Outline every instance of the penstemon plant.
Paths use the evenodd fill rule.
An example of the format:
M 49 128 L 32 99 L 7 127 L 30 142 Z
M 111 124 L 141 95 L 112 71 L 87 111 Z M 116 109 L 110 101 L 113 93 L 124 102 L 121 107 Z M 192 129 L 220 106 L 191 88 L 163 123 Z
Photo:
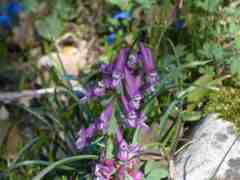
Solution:
M 125 132 L 129 129 L 134 129 L 136 130 L 141 129 L 146 132 L 150 131 L 150 127 L 146 123 L 147 118 L 142 110 L 144 101 L 146 96 L 153 96 L 156 92 L 155 88 L 158 83 L 158 75 L 155 68 L 155 63 L 153 57 L 149 48 L 146 47 L 142 41 L 139 45 L 139 53 L 131 54 L 131 49 L 127 48 L 122 48 L 114 62 L 111 64 L 105 64 L 101 66 L 102 79 L 98 82 L 96 86 L 89 88 L 84 95 L 81 96 L 80 101 L 82 104 L 110 94 L 110 101 L 97 119 L 86 128 L 81 128 L 77 135 L 78 137 L 75 144 L 77 149 L 81 151 L 90 144 L 92 137 L 98 134 L 109 136 L 109 125 L 114 116 L 116 106 L 120 106 L 121 115 L 119 119 L 116 120 L 116 127 L 113 136 L 116 140 L 114 144 L 114 154 L 110 160 L 107 156 L 109 149 L 103 148 L 101 159 L 95 167 L 95 180 L 109 180 L 115 177 L 120 180 L 124 180 L 127 176 L 135 180 L 143 179 L 143 173 L 137 167 L 140 155 L 145 150 L 138 144 L 127 143 L 124 132 Z

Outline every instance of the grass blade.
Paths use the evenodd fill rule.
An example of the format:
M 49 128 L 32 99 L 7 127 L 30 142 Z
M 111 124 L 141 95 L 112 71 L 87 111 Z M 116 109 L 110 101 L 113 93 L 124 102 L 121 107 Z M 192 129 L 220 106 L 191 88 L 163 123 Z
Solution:
M 53 163 L 41 171 L 38 175 L 33 178 L 33 180 L 40 180 L 47 174 L 51 171 L 58 167 L 63 165 L 64 164 L 69 163 L 80 160 L 85 159 L 97 159 L 98 157 L 94 155 L 77 155 L 79 156 L 74 156 L 67 158 L 63 159 Z

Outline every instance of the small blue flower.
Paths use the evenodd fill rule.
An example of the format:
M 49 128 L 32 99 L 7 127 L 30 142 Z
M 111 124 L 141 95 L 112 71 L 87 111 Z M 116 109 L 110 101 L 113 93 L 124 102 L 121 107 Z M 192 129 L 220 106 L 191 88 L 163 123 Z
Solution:
M 119 12 L 117 12 L 113 17 L 113 19 L 118 19 L 116 20 L 124 19 L 128 19 L 130 16 L 129 12 L 125 12 L 121 11 Z
M 81 98 L 85 97 L 85 93 L 81 91 L 77 90 L 76 92 L 75 90 L 75 94 L 78 98 L 82 99 Z
M 1 15 L 0 18 L 0 27 L 4 28 L 5 29 L 10 29 L 12 25 L 12 21 L 11 17 L 5 15 Z
M 116 34 L 117 33 L 113 32 L 111 34 L 107 36 L 106 40 L 109 45 L 112 45 L 114 42 L 116 38 Z
M 184 21 L 180 19 L 177 19 L 175 25 L 177 30 L 179 30 L 183 29 L 184 23 Z
M 21 13 L 23 9 L 21 4 L 17 2 L 13 1 L 15 2 L 11 2 L 6 5 L 6 12 L 8 16 L 16 17 Z

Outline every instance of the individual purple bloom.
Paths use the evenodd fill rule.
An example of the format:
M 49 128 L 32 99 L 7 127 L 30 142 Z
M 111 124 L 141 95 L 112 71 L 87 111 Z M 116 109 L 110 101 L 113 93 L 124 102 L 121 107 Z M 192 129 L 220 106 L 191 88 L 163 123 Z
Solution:
M 123 161 L 123 162 L 128 160 L 128 145 L 127 143 L 123 138 L 122 141 L 119 142 L 118 147 L 118 151 L 117 156 L 118 160 Z
M 116 37 L 116 33 L 114 32 L 110 33 L 106 38 L 106 40 L 107 44 L 112 45 L 115 41 Z
M 125 180 L 126 167 L 123 163 L 122 166 L 121 164 L 117 171 L 116 176 L 116 180 Z
M 137 120 L 138 117 L 136 111 L 132 108 L 131 108 L 129 103 L 127 99 L 123 94 L 121 97 L 121 98 L 124 114 L 124 119 L 126 122 L 128 126 L 128 127 L 132 128 L 136 128 L 137 124 L 136 120 Z
M 158 81 L 158 76 L 157 72 L 152 72 L 148 74 L 146 78 L 148 83 L 151 84 L 156 84 Z
M 104 96 L 106 92 L 106 89 L 103 81 L 98 81 L 97 86 L 93 88 L 91 92 L 92 92 L 91 95 L 93 97 L 98 96 L 96 97 L 103 96 Z
M 111 119 L 113 112 L 113 105 L 111 101 L 107 106 L 105 110 L 101 113 L 100 117 L 101 121 L 107 122 L 108 121 Z
M 124 76 L 124 69 L 126 61 L 128 50 L 129 49 L 124 48 L 122 49 L 121 49 L 119 54 L 114 63 L 113 71 L 112 75 L 113 81 L 113 87 L 117 87 L 120 83 L 122 79 Z
M 136 69 L 136 66 L 138 62 L 138 58 L 137 55 L 131 54 L 129 57 L 128 61 L 127 62 L 127 66 L 131 69 Z
M 136 53 L 138 54 L 131 54 L 128 59 L 127 64 L 128 68 L 133 69 L 131 70 L 136 70 L 137 69 L 137 65 L 138 65 L 140 59 L 142 59 L 142 57 L 141 53 Z
M 102 80 L 105 88 L 108 89 L 112 89 L 113 88 L 112 83 L 112 79 L 108 77 L 107 77 Z
M 88 128 L 84 129 L 85 128 L 80 129 L 80 131 L 78 133 L 78 138 L 75 144 L 77 148 L 77 149 L 82 150 L 87 144 L 88 142 L 89 144 L 89 140 L 93 135 L 94 137 L 94 135 L 96 131 L 97 130 L 96 125 L 95 123 L 92 123 Z
M 106 132 L 108 127 L 108 123 L 112 117 L 113 111 L 113 105 L 111 101 L 107 106 L 106 108 L 101 114 L 98 120 L 98 124 L 97 126 L 98 130 L 104 133 Z
M 94 136 L 95 133 L 97 129 L 96 127 L 96 123 L 92 123 L 85 131 L 85 135 L 87 139 L 88 139 Z
M 130 17 L 130 13 L 128 12 L 120 11 L 116 13 L 113 17 L 113 19 L 121 20 L 122 19 L 126 19 Z
M 21 4 L 19 2 L 15 1 L 8 3 L 6 7 L 6 12 L 8 16 L 16 17 L 21 13 L 23 9 Z
M 138 127 L 143 129 L 145 132 L 149 132 L 150 128 L 145 122 L 146 121 L 146 117 L 144 113 L 145 112 L 140 112 L 138 124 Z
M 86 141 L 85 130 L 83 127 L 78 133 L 78 138 L 76 142 L 75 143 L 76 148 L 80 150 L 82 150 L 86 145 Z
M 100 69 L 101 73 L 105 76 L 108 76 L 112 74 L 113 66 L 112 64 L 101 64 Z
M 95 180 L 110 180 L 112 175 L 114 172 L 115 171 L 114 162 L 113 160 L 105 160 L 99 164 L 96 164 L 95 171 Z
M 2 15 L 0 15 L 0 27 L 2 27 L 4 29 L 11 29 L 12 24 L 12 20 L 10 16 Z
M 120 162 L 120 167 L 117 172 L 117 179 L 122 180 L 124 180 L 125 174 L 127 171 L 130 172 L 134 170 L 136 165 L 138 162 L 139 161 L 135 158 L 142 152 L 142 149 L 140 145 L 136 144 L 132 144 L 128 145 L 126 141 L 124 139 L 120 128 L 118 128 L 117 131 L 116 135 L 118 148 L 117 157 L 117 158 Z M 135 177 L 139 177 L 140 175 L 136 176 L 132 176 Z M 132 173 L 132 175 L 137 175 L 134 173 Z
M 142 55 L 143 53 L 144 69 L 146 75 L 146 79 L 147 83 L 146 90 L 151 92 L 152 90 L 154 93 L 155 89 L 155 86 L 158 82 L 158 75 L 155 69 L 155 66 L 154 61 L 152 55 L 149 48 L 145 48 L 143 43 L 140 44 Z
M 135 157 L 139 155 L 142 150 L 140 146 L 141 145 L 135 144 L 130 144 L 129 146 L 123 137 L 122 132 L 120 128 L 118 128 L 117 131 L 116 135 L 118 148 L 118 152 L 117 156 L 118 160 L 122 161 L 126 161 L 130 160 Z
M 183 29 L 184 23 L 185 22 L 181 19 L 177 19 L 175 23 L 175 26 L 178 31 L 182 29 Z
M 142 96 L 140 92 L 140 88 L 142 84 L 142 79 L 141 75 L 139 75 L 135 77 L 132 74 L 126 67 L 125 69 L 125 85 L 127 93 L 130 98 L 130 106 L 135 109 L 139 109 L 140 108 L 140 104 L 143 97 Z
M 155 71 L 155 66 L 153 58 L 151 52 L 149 48 L 145 48 L 144 44 L 142 43 L 140 43 L 141 52 L 143 56 L 144 66 L 144 70 L 146 74 L 151 73 Z

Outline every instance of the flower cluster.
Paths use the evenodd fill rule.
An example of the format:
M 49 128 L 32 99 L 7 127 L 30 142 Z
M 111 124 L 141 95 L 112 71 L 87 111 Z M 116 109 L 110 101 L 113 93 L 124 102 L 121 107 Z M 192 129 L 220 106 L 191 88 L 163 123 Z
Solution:
M 0 27 L 4 29 L 8 29 L 8 30 L 12 28 L 13 23 L 22 11 L 22 6 L 19 2 L 15 1 L 11 1 L 7 3 L 1 11 L 0 9 Z
M 150 129 L 146 123 L 145 124 L 146 118 L 144 113 L 142 110 L 142 104 L 144 101 L 144 95 L 147 94 L 151 95 L 155 93 L 155 88 L 158 82 L 158 76 L 155 68 L 155 64 L 150 49 L 145 47 L 143 43 L 140 43 L 138 52 L 134 54 L 130 54 L 130 50 L 127 48 L 122 48 L 112 64 L 105 64 L 101 66 L 101 73 L 102 77 L 100 81 L 97 82 L 95 86 L 91 87 L 86 91 L 85 95 L 81 94 L 80 102 L 84 103 L 93 99 L 110 94 L 113 94 L 119 100 L 122 113 L 121 119 L 117 121 L 119 129 L 116 134 L 118 150 L 116 157 L 118 166 L 116 169 L 116 161 L 106 160 L 107 159 L 102 160 L 100 164 L 97 165 L 95 175 L 100 178 L 97 180 L 109 180 L 113 172 L 118 174 L 119 178 L 117 179 L 121 180 L 120 176 L 124 176 L 125 171 L 131 176 L 140 178 L 135 178 L 135 180 L 141 179 L 143 173 L 135 171 L 134 167 L 137 161 L 131 159 L 139 154 L 141 148 L 137 145 L 128 145 L 124 139 L 122 134 L 120 128 L 141 128 L 146 131 Z M 104 135 L 107 131 L 111 119 L 113 115 L 114 102 L 111 101 L 100 115 L 100 117 L 95 120 L 86 128 L 81 128 L 78 134 L 76 145 L 77 149 L 81 150 L 90 143 L 91 138 L 98 133 Z

